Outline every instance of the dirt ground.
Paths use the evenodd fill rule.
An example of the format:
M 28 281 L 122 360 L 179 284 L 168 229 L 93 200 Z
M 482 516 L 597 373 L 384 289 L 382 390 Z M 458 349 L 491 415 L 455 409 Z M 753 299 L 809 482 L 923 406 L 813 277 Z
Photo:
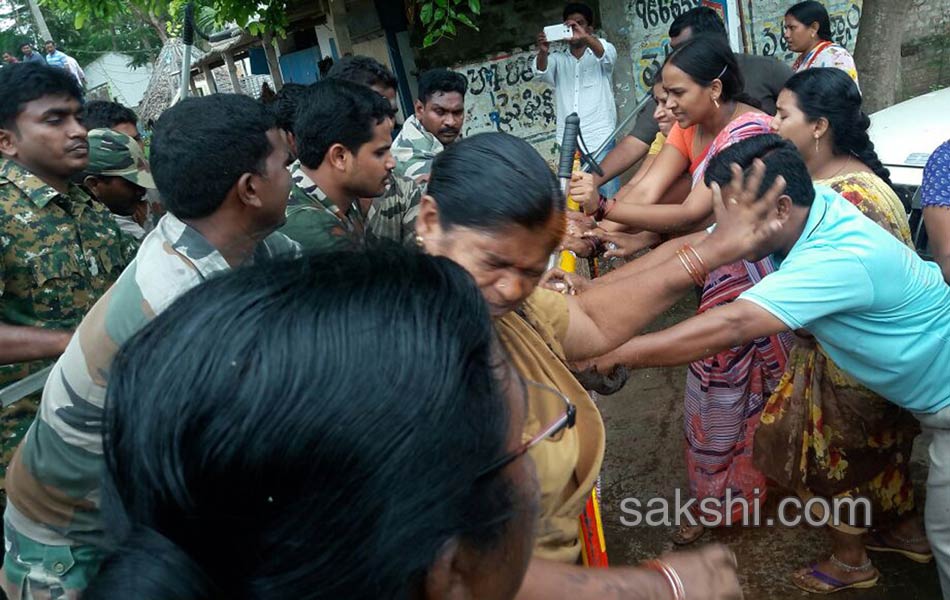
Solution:
M 606 455 L 602 477 L 602 506 L 608 552 L 612 564 L 633 564 L 674 549 L 670 536 L 673 528 L 648 526 L 626 527 L 620 522 L 623 498 L 634 497 L 644 501 L 653 497 L 673 498 L 675 488 L 681 488 L 683 497 L 688 495 L 683 448 L 682 420 L 685 367 L 642 370 L 634 373 L 624 388 L 616 394 L 598 399 L 607 429 Z M 738 556 L 740 574 L 746 598 L 753 600 L 818 597 L 801 592 L 788 581 L 788 573 L 829 553 L 827 538 L 822 530 L 801 526 L 797 528 L 729 528 L 708 532 L 697 544 L 716 542 L 727 544 Z M 875 589 L 837 593 L 831 597 L 842 600 L 937 600 L 941 597 L 934 564 L 920 565 L 896 555 L 872 554 L 873 562 L 881 572 L 880 583 Z M 695 298 L 682 302 L 667 313 L 656 325 L 665 326 L 686 318 L 695 311 Z M 926 470 L 926 459 L 917 448 L 914 470 L 919 498 L 922 494 Z M 763 516 L 774 515 L 775 501 L 769 500 Z

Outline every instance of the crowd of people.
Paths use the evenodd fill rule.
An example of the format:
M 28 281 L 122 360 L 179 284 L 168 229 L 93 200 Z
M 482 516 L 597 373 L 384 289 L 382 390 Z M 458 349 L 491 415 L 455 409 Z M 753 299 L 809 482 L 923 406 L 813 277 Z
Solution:
M 581 113 L 581 134 L 602 165 L 603 175 L 573 174 L 569 192 L 582 210 L 568 210 L 560 183 L 528 142 L 500 132 L 464 136 L 466 78 L 446 68 L 423 72 L 412 112 L 396 132 L 397 79 L 372 57 L 348 56 L 335 62 L 316 85 L 287 84 L 265 102 L 230 93 L 183 99 L 160 115 L 145 148 L 134 111 L 112 102 L 84 102 L 80 83 L 53 47 L 45 61 L 28 47 L 0 72 L 0 387 L 50 371 L 41 392 L 3 400 L 2 451 L 5 550 L 0 585 L 9 598 L 519 598 L 658 598 L 719 600 L 742 597 L 737 556 L 721 544 L 687 547 L 707 534 L 706 522 L 685 523 L 671 533 L 680 550 L 630 566 L 588 569 L 579 520 L 597 483 L 608 441 L 590 382 L 639 367 L 687 365 L 683 433 L 690 495 L 697 500 L 733 497 L 759 502 L 777 489 L 808 498 L 867 497 L 872 511 L 828 528 L 831 553 L 789 574 L 792 584 L 814 594 L 873 587 L 881 578 L 868 552 L 893 552 L 918 562 L 936 562 L 944 597 L 950 598 L 950 459 L 950 141 L 929 159 L 921 192 L 934 263 L 914 252 L 907 215 L 869 138 L 854 61 L 831 37 L 828 15 L 819 2 L 801 2 L 787 10 L 784 35 L 799 57 L 791 67 L 771 58 L 734 54 L 718 13 L 700 6 L 677 17 L 669 30 L 672 49 L 630 134 L 613 143 L 616 115 L 611 79 L 618 51 L 594 32 L 594 12 L 582 3 L 567 4 L 563 20 L 574 34 L 560 53 L 539 33 L 535 73 L 555 88 L 558 136 L 570 112 Z M 624 257 L 627 263 L 591 280 L 550 268 L 552 254 L 565 248 L 581 258 Z M 917 503 L 909 473 L 911 446 L 923 427 L 932 434 L 926 504 Z M 699 314 L 668 329 L 641 333 L 679 299 L 699 291 Z
M 85 86 L 86 80 L 85 73 L 75 58 L 57 49 L 55 41 L 47 40 L 44 44 L 45 53 L 41 54 L 36 52 L 31 41 L 24 41 L 19 48 L 21 54 L 19 60 L 12 52 L 4 51 L 2 55 L 3 66 L 17 64 L 21 62 L 47 64 L 67 71 L 76 81 L 80 87 Z

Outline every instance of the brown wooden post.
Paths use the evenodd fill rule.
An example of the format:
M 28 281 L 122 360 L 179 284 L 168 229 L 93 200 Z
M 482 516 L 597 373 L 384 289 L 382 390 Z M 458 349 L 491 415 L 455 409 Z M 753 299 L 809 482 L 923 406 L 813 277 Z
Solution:
M 209 89 L 209 93 L 213 94 L 219 92 L 214 78 L 213 73 L 209 66 L 205 63 L 203 63 L 200 68 L 204 76 L 207 83 Z
M 265 32 L 262 37 L 263 39 L 263 45 L 269 69 L 274 85 L 275 91 L 280 91 L 283 86 L 283 82 L 276 50 L 273 44 L 273 36 L 269 33 Z
M 237 94 L 245 94 L 245 91 L 240 84 L 233 55 L 230 51 L 225 51 L 223 55 L 231 83 L 233 88 L 233 92 Z

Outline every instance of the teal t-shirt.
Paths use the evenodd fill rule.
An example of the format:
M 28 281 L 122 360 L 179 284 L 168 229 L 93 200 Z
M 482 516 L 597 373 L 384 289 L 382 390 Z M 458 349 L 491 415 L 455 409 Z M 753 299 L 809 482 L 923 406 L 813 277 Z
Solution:
M 778 269 L 739 297 L 767 310 L 791 329 L 804 328 L 816 337 L 830 358 L 864 385 L 898 405 L 915 412 L 933 413 L 950 406 L 950 287 L 944 282 L 938 265 L 923 261 L 915 252 L 872 221 L 829 187 L 816 186 L 816 197 L 802 235 L 784 260 L 777 261 Z

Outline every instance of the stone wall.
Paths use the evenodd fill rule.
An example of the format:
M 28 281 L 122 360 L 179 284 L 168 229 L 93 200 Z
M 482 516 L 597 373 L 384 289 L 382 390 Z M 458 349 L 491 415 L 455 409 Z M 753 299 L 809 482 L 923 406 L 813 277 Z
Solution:
M 950 0 L 916 0 L 909 14 L 902 45 L 901 76 L 902 87 L 899 100 L 911 98 L 930 91 L 950 86 Z

